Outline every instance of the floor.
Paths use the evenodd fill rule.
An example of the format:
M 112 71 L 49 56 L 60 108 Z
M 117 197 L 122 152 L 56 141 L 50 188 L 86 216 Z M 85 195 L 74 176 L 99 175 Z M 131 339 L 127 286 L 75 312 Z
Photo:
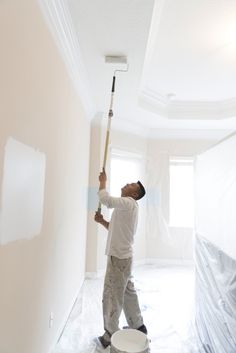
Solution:
M 195 351 L 191 348 L 192 342 L 190 336 L 193 319 L 194 285 L 194 268 L 191 266 L 162 266 L 154 264 L 135 266 L 134 271 L 135 283 L 138 291 L 139 299 L 145 323 L 149 331 L 148 336 L 150 340 L 150 349 L 151 353 L 187 353 Z M 73 309 L 64 331 L 53 353 L 109 353 L 111 349 L 102 350 L 96 343 L 94 338 L 103 333 L 103 326 L 101 301 L 103 282 L 103 277 L 95 279 L 89 279 L 85 280 L 81 293 Z M 123 314 L 120 320 L 120 328 L 126 324 Z

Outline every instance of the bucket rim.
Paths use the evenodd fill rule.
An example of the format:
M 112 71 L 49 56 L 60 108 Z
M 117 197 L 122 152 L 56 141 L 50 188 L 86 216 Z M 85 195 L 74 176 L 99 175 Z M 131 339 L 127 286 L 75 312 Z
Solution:
M 120 353 L 145 353 L 149 352 L 149 341 L 146 334 L 136 329 L 128 328 L 130 329 L 122 329 L 117 331 L 112 335 L 111 340 L 111 346 L 114 350 L 115 352 Z M 134 348 L 127 348 L 128 344 L 132 344 L 131 343 L 140 345 Z M 132 332 L 133 340 L 127 340 L 127 339 Z M 140 338 L 140 342 L 137 342 L 138 337 Z M 123 337 L 123 342 L 118 340 L 122 340 L 122 335 Z M 125 341 L 126 338 L 126 343 Z

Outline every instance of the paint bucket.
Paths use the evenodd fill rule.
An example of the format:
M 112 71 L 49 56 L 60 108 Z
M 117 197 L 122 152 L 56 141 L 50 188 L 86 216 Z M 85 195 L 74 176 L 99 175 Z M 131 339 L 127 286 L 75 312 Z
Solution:
M 124 329 L 116 332 L 112 335 L 111 340 L 111 348 L 110 353 L 148 353 L 150 352 L 149 347 L 149 341 L 144 333 L 134 329 Z

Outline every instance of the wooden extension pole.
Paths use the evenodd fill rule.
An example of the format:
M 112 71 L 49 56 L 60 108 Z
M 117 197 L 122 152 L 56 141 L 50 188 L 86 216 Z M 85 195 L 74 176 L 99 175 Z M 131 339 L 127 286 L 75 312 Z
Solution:
M 110 105 L 108 116 L 108 119 L 106 135 L 104 152 L 103 163 L 103 167 L 105 170 L 106 165 L 108 150 L 110 135 L 111 123 L 111 119 L 113 116 L 113 103 L 115 88 L 115 82 L 116 78 L 114 74 L 112 82 L 111 96 Z M 99 201 L 97 213 L 101 213 L 101 204 Z

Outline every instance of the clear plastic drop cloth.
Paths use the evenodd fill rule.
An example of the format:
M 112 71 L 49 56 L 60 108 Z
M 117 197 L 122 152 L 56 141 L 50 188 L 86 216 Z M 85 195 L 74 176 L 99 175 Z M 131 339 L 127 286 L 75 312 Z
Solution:
M 236 134 L 230 138 L 212 148 L 197 156 L 195 163 L 195 227 L 196 233 L 203 236 L 232 258 L 236 260 L 236 219 L 235 215 L 236 203 Z
M 206 353 L 236 353 L 236 261 L 230 257 L 202 236 L 196 234 L 195 249 L 195 256 L 196 270 L 195 276 L 196 280 L 195 293 L 195 320 L 193 330 L 194 345 L 189 352 Z
M 146 222 L 147 232 L 151 238 L 160 238 L 164 243 L 169 244 L 173 244 L 173 240 L 168 224 L 168 216 L 169 212 L 168 207 L 168 202 L 163 200 L 168 200 L 169 180 L 169 157 L 168 153 L 157 153 L 154 160 L 149 161 L 147 168 L 148 182 L 149 186 L 147 192 L 147 207 Z
M 150 353 L 236 353 L 236 265 L 235 261 L 198 234 L 195 245 L 196 249 L 195 259 L 196 267 L 188 266 L 158 266 L 154 264 L 135 266 L 134 275 L 136 279 L 135 285 L 138 291 L 139 300 L 145 324 L 148 329 L 148 337 L 150 341 Z M 73 309 L 63 333 L 58 343 L 52 353 L 110 353 L 110 348 L 102 349 L 95 338 L 103 333 L 102 304 L 103 276 L 96 279 L 86 279 L 83 286 L 79 297 Z M 120 327 L 127 325 L 123 313 L 120 320 Z
M 151 340 L 150 345 L 150 353 L 185 353 L 186 343 L 189 347 L 189 342 L 188 337 L 190 325 L 192 321 L 194 297 L 194 270 L 192 266 L 159 266 L 155 264 L 138 265 L 134 269 L 135 286 L 137 288 L 140 306 L 144 318 L 144 322 L 148 329 L 148 338 Z M 81 292 L 81 298 L 76 303 L 68 321 L 64 331 L 57 345 L 52 353 L 110 353 L 110 348 L 102 349 L 95 338 L 103 333 L 102 306 L 102 299 L 103 277 L 95 279 L 86 279 Z M 122 314 L 120 321 L 120 328 L 127 325 L 124 315 Z
M 193 326 L 195 333 L 197 352 L 202 353 L 236 353 L 236 219 L 235 215 L 236 203 L 236 133 L 198 156 L 195 163 L 195 229 L 196 233 L 195 250 L 196 276 L 196 303 L 195 326 Z

